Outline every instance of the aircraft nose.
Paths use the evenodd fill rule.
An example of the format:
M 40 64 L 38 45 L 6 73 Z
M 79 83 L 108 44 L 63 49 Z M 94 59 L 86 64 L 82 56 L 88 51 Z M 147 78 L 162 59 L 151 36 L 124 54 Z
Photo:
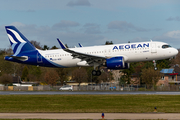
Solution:
M 174 48 L 174 51 L 173 52 L 175 57 L 177 55 L 179 51 L 178 50 Z

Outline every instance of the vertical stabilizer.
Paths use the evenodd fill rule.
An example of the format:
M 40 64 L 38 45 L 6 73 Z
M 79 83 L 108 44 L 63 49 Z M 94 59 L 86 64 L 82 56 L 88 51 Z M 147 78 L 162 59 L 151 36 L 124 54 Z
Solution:
M 36 49 L 29 41 L 16 27 L 12 26 L 5 26 L 6 31 L 11 45 L 12 49 L 14 53 L 13 57 L 14 56 L 15 56 L 22 52 L 27 51 L 36 50 Z

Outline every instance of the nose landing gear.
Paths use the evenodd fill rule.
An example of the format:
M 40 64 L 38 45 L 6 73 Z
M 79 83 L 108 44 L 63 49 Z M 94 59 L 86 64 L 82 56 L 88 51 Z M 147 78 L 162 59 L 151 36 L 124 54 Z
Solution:
M 158 68 L 156 66 L 156 62 L 157 61 L 153 60 L 154 68 L 155 72 Z

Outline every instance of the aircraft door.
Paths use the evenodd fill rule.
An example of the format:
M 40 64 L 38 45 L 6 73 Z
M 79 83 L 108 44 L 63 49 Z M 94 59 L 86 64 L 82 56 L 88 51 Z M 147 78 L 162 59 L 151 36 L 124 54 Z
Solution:
M 42 63 L 43 61 L 42 60 L 42 56 L 38 51 L 37 56 L 37 63 Z
M 151 53 L 157 53 L 156 43 L 151 43 Z

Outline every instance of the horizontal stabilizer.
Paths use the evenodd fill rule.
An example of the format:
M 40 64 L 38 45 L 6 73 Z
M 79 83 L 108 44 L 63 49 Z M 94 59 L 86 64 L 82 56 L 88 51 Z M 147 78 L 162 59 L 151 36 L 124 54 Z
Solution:
M 28 56 L 7 56 L 4 58 L 13 58 L 19 60 L 24 61 L 28 60 Z

